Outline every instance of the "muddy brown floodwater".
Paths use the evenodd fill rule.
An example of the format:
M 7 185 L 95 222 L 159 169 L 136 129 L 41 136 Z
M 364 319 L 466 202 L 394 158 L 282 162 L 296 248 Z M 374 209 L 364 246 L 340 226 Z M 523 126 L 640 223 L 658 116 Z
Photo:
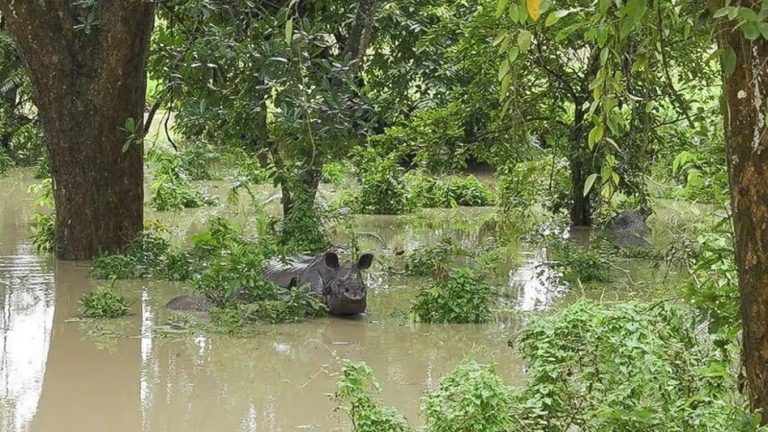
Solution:
M 247 431 L 348 430 L 348 422 L 327 394 L 334 392 L 340 357 L 363 360 L 371 366 L 383 388 L 382 399 L 402 411 L 413 425 L 420 425 L 419 408 L 424 391 L 438 385 L 440 377 L 466 359 L 497 363 L 498 373 L 513 385 L 523 382 L 522 362 L 506 344 L 521 319 L 513 314 L 488 325 L 429 325 L 409 323 L 405 313 L 420 279 L 389 277 L 378 266 L 366 275 L 370 287 L 369 314 L 358 320 L 327 318 L 296 324 L 263 326 L 250 338 L 231 338 L 224 336 L 172 336 L 156 331 L 169 317 L 162 305 L 185 288 L 175 283 L 142 280 L 119 283 L 118 288 L 133 302 L 129 317 L 110 321 L 77 321 L 79 297 L 99 283 L 89 277 L 87 263 L 58 262 L 47 256 L 36 254 L 30 240 L 29 219 L 36 209 L 27 188 L 35 181 L 24 171 L 0 180 L 0 421 L 2 432 L 209 431 Z M 414 218 L 360 217 L 358 230 L 370 233 L 369 246 L 384 253 L 434 242 L 443 235 L 451 235 L 470 245 L 492 232 L 482 222 L 490 210 L 464 209 Z M 523 265 L 510 273 L 508 293 L 521 310 L 546 309 L 559 290 L 538 280 L 537 262 L 543 260 L 538 252 L 523 252 Z M 203 226 L 205 219 L 215 214 L 234 218 L 244 210 L 230 205 L 158 216 L 165 221 L 180 226 L 185 234 Z M 224 194 L 222 184 L 208 183 L 214 193 Z

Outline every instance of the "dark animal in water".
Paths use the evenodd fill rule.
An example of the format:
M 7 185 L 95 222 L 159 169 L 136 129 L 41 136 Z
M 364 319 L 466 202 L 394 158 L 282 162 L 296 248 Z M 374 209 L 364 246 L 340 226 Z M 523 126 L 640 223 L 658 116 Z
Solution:
M 628 211 L 620 213 L 612 218 L 608 223 L 606 227 L 606 234 L 613 242 L 617 246 L 625 248 L 645 248 L 650 247 L 649 239 L 651 234 L 651 230 L 646 223 L 647 216 L 640 210 Z
M 271 259 L 267 264 L 263 273 L 264 279 L 272 282 L 285 289 L 307 289 L 319 295 L 333 315 L 356 315 L 364 312 L 367 305 L 367 291 L 361 275 L 361 271 L 369 268 L 373 260 L 373 254 L 362 254 L 354 265 L 347 267 L 340 266 L 338 255 L 332 251 L 317 256 L 301 255 L 294 256 L 285 261 L 275 258 Z M 206 311 L 213 307 L 213 303 L 202 295 L 183 295 L 175 298 L 168 302 L 167 307 L 171 309 L 183 310 Z

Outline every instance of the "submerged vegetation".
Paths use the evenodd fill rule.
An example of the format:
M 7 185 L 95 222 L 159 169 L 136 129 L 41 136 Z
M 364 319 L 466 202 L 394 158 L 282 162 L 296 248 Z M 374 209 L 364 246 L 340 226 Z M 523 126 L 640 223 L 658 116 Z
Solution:
M 720 347 L 700 335 L 686 308 L 662 303 L 626 303 L 603 305 L 581 301 L 550 317 L 538 317 L 524 329 L 521 335 L 510 342 L 525 359 L 530 371 L 524 386 L 516 388 L 504 383 L 491 367 L 468 361 L 443 377 L 438 388 L 427 392 L 422 407 L 426 421 L 425 431 L 564 431 L 573 429 L 598 431 L 643 430 L 688 431 L 692 430 L 743 431 L 766 430 L 759 427 L 759 417 L 750 414 L 743 396 L 739 394 L 733 371 L 737 361 L 733 349 Z M 339 381 L 342 406 L 350 412 L 356 431 L 371 430 L 358 427 L 357 419 L 375 419 L 383 424 L 396 424 L 403 431 L 402 416 L 374 401 L 370 383 L 372 372 L 366 365 L 343 362 L 343 374 Z
M 89 318 L 118 318 L 127 314 L 129 310 L 128 302 L 124 296 L 117 293 L 112 286 L 98 286 L 96 289 L 83 295 L 80 301 L 82 316 Z

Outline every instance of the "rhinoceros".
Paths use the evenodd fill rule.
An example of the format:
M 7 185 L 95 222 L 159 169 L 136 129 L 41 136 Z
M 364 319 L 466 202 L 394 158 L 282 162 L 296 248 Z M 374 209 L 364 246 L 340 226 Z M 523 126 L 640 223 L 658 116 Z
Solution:
M 612 218 L 608 223 L 606 227 L 606 233 L 616 246 L 624 248 L 645 248 L 650 247 L 649 239 L 651 235 L 651 231 L 646 222 L 647 215 L 642 210 L 634 210 L 622 212 Z
M 348 267 L 341 266 L 337 254 L 329 251 L 316 256 L 306 255 L 296 255 L 284 261 L 274 258 L 268 262 L 262 275 L 266 279 L 285 289 L 295 289 L 299 287 L 304 287 L 320 296 L 328 308 L 331 314 L 341 316 L 362 314 L 366 308 L 366 288 L 362 278 L 361 271 L 369 268 L 373 260 L 373 254 L 362 254 L 356 263 Z M 206 311 L 213 307 L 213 303 L 202 295 L 181 295 L 169 301 L 166 306 L 170 309 L 183 310 Z

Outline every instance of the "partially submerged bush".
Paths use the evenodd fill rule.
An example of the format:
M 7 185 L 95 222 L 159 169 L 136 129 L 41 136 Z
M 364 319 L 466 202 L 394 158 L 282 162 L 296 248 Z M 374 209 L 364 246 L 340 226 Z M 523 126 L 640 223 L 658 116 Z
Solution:
M 128 302 L 125 297 L 117 293 L 112 286 L 99 286 L 91 292 L 84 294 L 80 300 L 81 312 L 84 317 L 93 318 L 117 318 L 126 315 L 129 310 Z
M 531 211 L 529 210 L 535 206 L 539 205 L 556 214 L 560 209 L 568 208 L 570 200 L 570 180 L 568 176 L 567 163 L 566 159 L 546 157 L 532 161 L 518 163 L 510 166 L 502 166 L 497 173 L 498 181 L 497 204 L 503 213 Z
M 551 259 L 550 265 L 556 270 L 562 273 L 563 280 L 572 284 L 577 283 L 606 282 L 610 281 L 612 264 L 610 258 L 614 253 L 613 249 L 606 242 L 598 242 L 586 247 L 580 247 L 567 240 L 549 242 L 548 253 Z
M 344 410 L 350 418 L 355 432 L 409 432 L 413 430 L 408 426 L 404 416 L 395 409 L 381 404 L 376 400 L 376 396 L 380 392 L 380 388 L 374 377 L 371 369 L 364 363 L 344 359 L 342 363 L 342 371 L 337 383 L 337 388 L 334 398 L 339 404 L 335 410 Z
M 513 428 L 513 419 L 510 415 L 513 399 L 512 389 L 496 374 L 494 365 L 482 365 L 471 361 L 462 364 L 442 378 L 438 388 L 427 393 L 422 407 L 426 418 L 426 430 L 432 432 L 507 432 Z
M 155 152 L 150 157 L 156 164 L 153 181 L 150 187 L 150 205 L 158 211 L 181 210 L 187 208 L 196 208 L 216 204 L 213 200 L 191 186 L 189 176 L 180 157 L 171 153 Z
M 458 259 L 464 257 L 470 257 L 472 254 L 454 239 L 450 237 L 446 236 L 441 238 L 439 242 L 431 246 L 420 249 L 408 255 L 405 264 L 405 270 L 407 274 L 423 276 L 428 276 L 442 273 L 454 262 Z
M 0 175 L 3 175 L 15 165 L 13 160 L 7 153 L 3 148 L 0 148 Z
M 49 253 L 53 251 L 54 247 L 55 213 L 52 209 L 49 214 L 41 213 L 37 213 L 32 216 L 32 241 L 39 253 Z M 28 191 L 36 196 L 35 201 L 36 205 L 53 209 L 54 205 L 53 190 L 53 184 L 51 179 L 47 178 L 36 184 L 30 185 Z
M 496 292 L 484 279 L 468 268 L 459 268 L 451 271 L 446 277 L 436 280 L 430 287 L 419 290 L 416 301 L 411 310 L 416 319 L 423 322 L 442 323 L 480 323 L 485 322 L 491 317 L 491 308 L 496 297 Z
M 403 177 L 404 171 L 397 163 L 394 157 L 380 155 L 373 149 L 369 148 L 363 150 L 362 154 L 356 158 L 356 173 L 361 186 L 359 190 L 352 200 L 354 210 L 359 213 L 366 214 L 379 214 L 394 215 L 407 213 L 410 209 L 405 182 Z
M 129 244 L 121 254 L 108 254 L 97 256 L 92 263 L 92 275 L 98 279 L 133 279 L 157 275 L 165 278 L 164 269 L 164 264 L 170 253 L 170 243 L 155 232 L 145 231 L 135 240 Z
M 47 214 L 37 213 L 33 215 L 32 228 L 32 242 L 39 253 L 49 253 L 53 251 L 54 245 L 55 213 Z
M 708 340 L 697 337 L 695 325 L 689 318 L 690 312 L 682 307 L 665 303 L 658 304 L 624 303 L 608 306 L 582 301 L 553 316 L 536 318 L 522 334 L 517 344 L 528 363 L 531 371 L 526 387 L 516 395 L 511 416 L 516 419 L 513 431 L 565 431 L 569 430 L 610 431 L 682 431 L 702 430 L 725 431 L 758 431 L 758 420 L 749 414 L 745 401 L 736 390 L 733 368 L 735 357 L 723 353 Z
M 182 168 L 188 175 L 191 180 L 211 180 L 213 177 L 209 169 L 211 163 L 219 159 L 219 155 L 209 143 L 204 141 L 196 141 L 186 145 L 183 150 L 178 156 L 180 159 Z
M 428 208 L 451 208 L 459 206 L 489 206 L 493 204 L 492 194 L 489 188 L 478 180 L 474 176 L 437 178 L 430 175 L 423 171 L 414 171 L 406 174 L 406 182 L 408 189 L 409 201 L 413 207 Z

